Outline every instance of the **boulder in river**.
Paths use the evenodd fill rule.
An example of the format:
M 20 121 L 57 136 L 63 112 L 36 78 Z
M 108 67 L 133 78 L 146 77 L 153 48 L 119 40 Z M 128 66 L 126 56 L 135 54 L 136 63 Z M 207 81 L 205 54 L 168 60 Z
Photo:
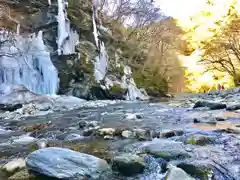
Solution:
M 202 161 L 196 160 L 188 160 L 190 161 L 183 162 L 179 162 L 176 164 L 175 165 L 180 168 L 193 177 L 202 180 L 211 179 L 213 175 L 213 172 L 209 166 L 208 168 L 208 161 L 200 160 Z
M 184 171 L 182 169 L 172 165 L 171 165 L 167 168 L 169 168 L 165 178 L 165 180 L 196 180 L 190 176 Z
M 184 134 L 183 130 L 179 130 L 175 129 L 177 130 L 166 130 L 160 133 L 160 137 L 163 138 L 168 138 L 176 136 L 180 136 Z
M 91 180 L 100 179 L 110 172 L 110 168 L 106 161 L 91 155 L 77 152 L 69 149 L 53 147 L 49 147 L 51 148 L 46 148 L 38 150 L 28 155 L 26 159 L 26 163 L 28 170 L 43 175 L 50 177 L 61 179 L 81 180 L 85 178 Z
M 207 107 L 211 110 L 225 109 L 227 107 L 226 104 L 213 102 L 203 101 L 199 101 L 197 102 L 196 102 L 193 108 L 206 107 Z
M 227 106 L 226 110 L 231 111 L 239 110 L 240 108 L 240 104 L 237 104 L 233 105 Z
M 169 140 L 163 139 L 154 139 L 153 141 L 147 142 L 144 143 L 143 148 L 148 153 L 154 156 L 154 157 L 161 158 L 168 160 L 173 160 L 178 159 L 191 157 L 191 155 L 186 151 L 183 143 Z
M 201 135 L 194 135 L 189 137 L 188 137 L 186 141 L 184 142 L 187 144 L 198 145 L 203 146 L 209 144 L 213 143 L 212 142 L 212 139 L 209 137 Z
M 143 172 L 146 165 L 143 158 L 137 155 L 129 154 L 122 154 L 113 158 L 112 168 L 117 171 L 121 173 L 122 175 L 127 176 L 132 176 Z

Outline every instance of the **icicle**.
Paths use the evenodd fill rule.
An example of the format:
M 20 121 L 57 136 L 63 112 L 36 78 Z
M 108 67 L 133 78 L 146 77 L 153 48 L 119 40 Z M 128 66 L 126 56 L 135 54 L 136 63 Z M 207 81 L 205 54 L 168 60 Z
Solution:
M 42 76 L 41 81 L 42 79 L 40 86 L 41 90 L 40 90 L 42 94 L 54 94 L 57 92 L 58 86 L 58 74 L 56 69 L 52 63 L 50 56 L 50 53 L 45 50 L 46 48 L 43 41 L 43 36 L 42 31 L 39 31 L 39 32 L 36 39 L 37 48 L 39 53 L 36 53 L 35 58 L 38 60 L 37 65 L 37 69 L 40 70 L 41 78 Z
M 68 33 L 66 31 L 66 27 L 65 12 L 64 13 L 65 9 L 65 5 L 64 0 L 58 0 L 58 54 L 61 55 L 62 53 L 62 48 L 64 40 L 68 37 Z
M 96 45 L 99 50 L 99 55 L 95 58 L 94 67 L 94 71 L 95 79 L 98 83 L 99 82 L 104 79 L 108 70 L 108 56 L 106 51 L 105 48 L 104 42 L 100 41 L 98 37 L 99 33 L 96 25 L 95 12 L 93 7 L 92 6 L 93 12 L 92 18 L 93 24 L 93 33 Z
M 74 54 L 75 52 L 75 48 L 76 42 L 77 44 L 79 40 L 79 36 L 77 32 L 72 30 L 71 31 L 69 19 L 67 17 L 67 10 L 68 2 L 63 0 L 58 0 L 58 18 L 57 16 L 58 22 L 58 42 L 57 40 L 58 48 L 58 55 L 60 55 L 65 54 L 63 55 Z
M 20 35 L 20 24 L 17 24 L 17 30 L 16 31 L 17 35 Z
M 36 35 L 32 35 L 26 38 L 16 34 L 11 34 L 15 40 L 14 44 L 9 40 L 0 47 L 0 52 L 4 52 L 6 55 L 1 57 L 0 62 L 0 83 L 13 84 L 21 84 L 25 86 L 33 92 L 40 94 L 55 94 L 58 88 L 58 74 L 56 69 L 53 65 L 50 58 L 50 53 L 46 51 L 46 47 L 43 42 L 42 35 L 42 31 L 40 31 L 36 37 Z M 4 38 L 6 39 L 10 37 L 4 37 L 0 33 L 0 38 Z M 6 34 L 10 34 L 9 32 Z
M 96 23 L 95 17 L 94 8 L 92 8 L 93 12 L 92 18 L 93 24 L 93 33 L 95 41 L 97 48 L 99 48 L 99 44 L 98 33 Z
M 50 5 L 51 7 L 52 2 L 51 4 L 51 0 L 48 0 L 49 7 Z

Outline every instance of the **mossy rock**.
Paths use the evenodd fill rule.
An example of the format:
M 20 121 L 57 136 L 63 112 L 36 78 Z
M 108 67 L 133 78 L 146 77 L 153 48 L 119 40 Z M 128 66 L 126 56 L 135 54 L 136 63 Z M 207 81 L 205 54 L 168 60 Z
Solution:
M 190 136 L 185 142 L 185 144 L 198 145 L 203 146 L 209 144 L 213 143 L 212 142 L 212 141 L 209 137 L 203 136 Z
M 92 26 L 92 2 L 88 0 L 82 1 L 84 0 L 69 0 L 68 11 L 68 18 L 70 19 L 71 23 L 73 23 L 77 29 L 86 30 L 91 30 Z
M 126 90 L 122 88 L 119 84 L 115 84 L 117 85 L 113 85 L 109 90 L 110 94 L 121 94 L 125 93 Z
M 83 52 L 84 53 L 88 56 L 89 56 L 89 58 L 93 60 L 98 54 L 97 53 L 97 49 L 96 47 L 92 42 L 88 41 L 81 41 L 76 47 L 76 51 L 79 52 L 80 52 L 81 56 Z
M 182 169 L 187 173 L 193 177 L 198 179 L 201 180 L 208 180 L 211 175 L 212 177 L 212 173 L 213 173 L 211 169 L 207 167 L 195 165 L 194 164 L 182 163 L 180 164 L 179 164 L 176 166 Z

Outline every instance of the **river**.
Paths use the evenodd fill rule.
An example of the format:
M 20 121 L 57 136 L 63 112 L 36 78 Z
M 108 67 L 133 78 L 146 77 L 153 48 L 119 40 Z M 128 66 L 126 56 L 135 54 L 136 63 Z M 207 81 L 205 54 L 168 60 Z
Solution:
M 236 111 L 228 111 L 222 108 L 212 110 L 206 107 L 192 108 L 197 100 L 206 100 L 217 103 L 226 103 L 232 105 L 238 98 L 238 94 L 226 92 L 221 94 L 179 96 L 164 102 L 112 101 L 108 101 L 82 102 L 82 107 L 75 107 L 74 109 L 62 108 L 56 109 L 48 114 L 40 115 L 23 116 L 14 120 L 9 114 L 2 112 L 0 123 L 0 163 L 3 165 L 15 158 L 25 158 L 30 153 L 38 149 L 41 143 L 51 147 L 63 147 L 72 149 L 77 151 L 94 155 L 110 162 L 112 158 L 118 154 L 124 153 L 137 154 L 144 154 L 145 163 L 147 164 L 145 170 L 141 173 L 131 176 L 124 176 L 118 173 L 112 173 L 111 179 L 128 179 L 151 180 L 163 179 L 166 174 L 168 164 L 172 164 L 181 168 L 195 179 L 234 180 L 240 179 L 240 138 L 239 134 L 240 114 Z M 104 135 L 99 134 L 99 129 L 109 128 Z M 181 152 L 184 150 L 189 156 L 183 158 Z M 164 152 L 172 154 L 167 157 L 159 155 Z M 3 172 L 1 177 L 7 179 Z M 111 129 L 115 130 L 111 133 Z

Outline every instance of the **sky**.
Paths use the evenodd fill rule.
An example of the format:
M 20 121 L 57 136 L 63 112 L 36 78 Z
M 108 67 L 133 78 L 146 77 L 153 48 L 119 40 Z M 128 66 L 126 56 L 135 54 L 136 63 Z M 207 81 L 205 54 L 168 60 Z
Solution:
M 193 14 L 204 6 L 205 2 L 204 0 L 155 0 L 155 3 L 157 7 L 160 7 L 164 14 L 173 17 L 177 19 L 185 19 L 189 18 L 189 15 Z

